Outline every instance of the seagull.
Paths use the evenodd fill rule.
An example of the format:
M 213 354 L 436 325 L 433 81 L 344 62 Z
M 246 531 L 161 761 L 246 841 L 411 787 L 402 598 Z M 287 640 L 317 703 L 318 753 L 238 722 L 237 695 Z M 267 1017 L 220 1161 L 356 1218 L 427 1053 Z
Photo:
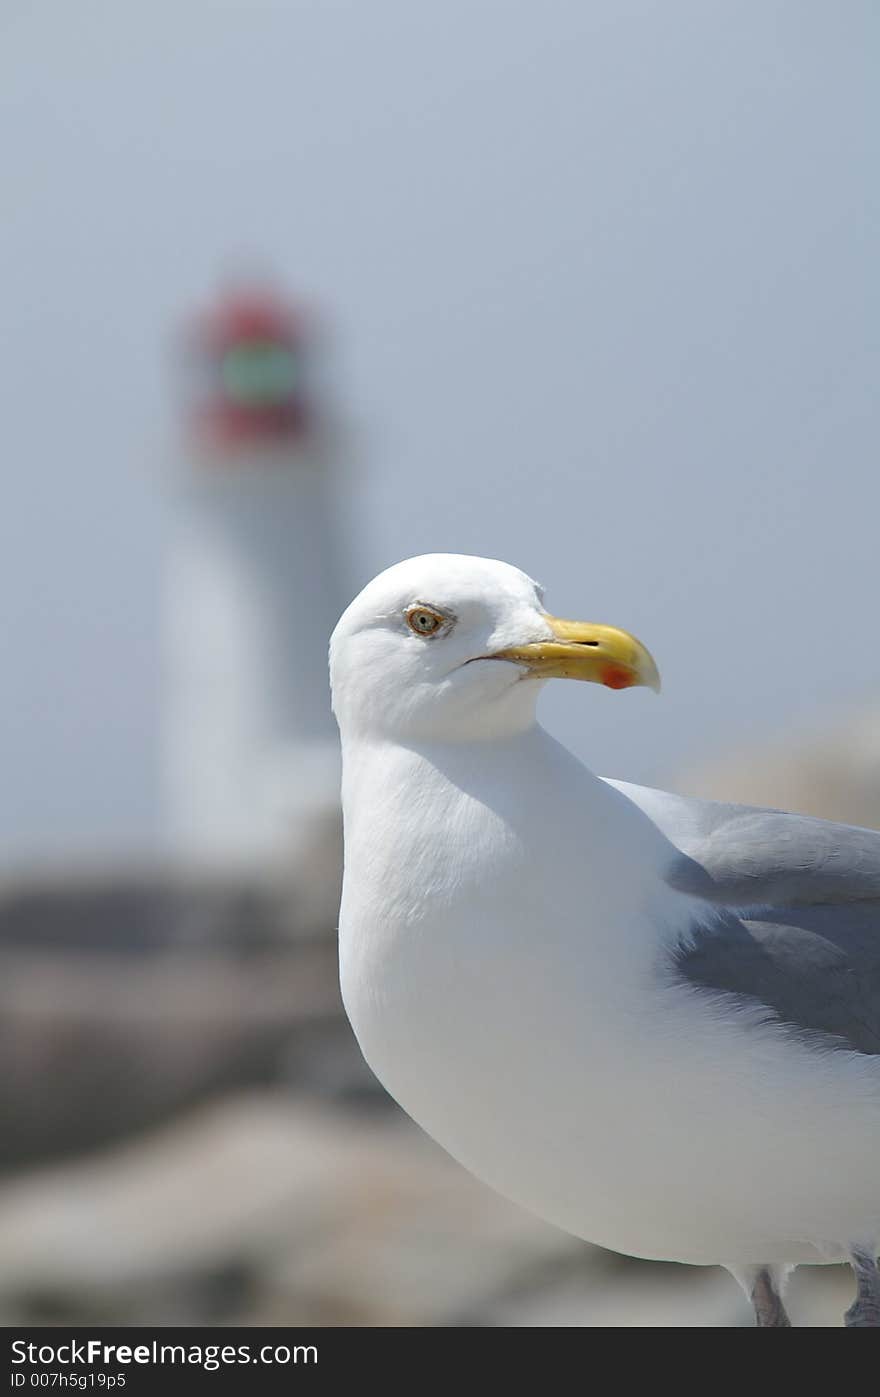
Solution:
M 371 581 L 343 613 L 329 644 L 333 705 L 342 738 L 345 865 L 339 927 L 341 987 L 345 1008 L 367 1063 L 404 1110 L 455 1159 L 496 1191 L 579 1238 L 637 1257 L 727 1267 L 751 1299 L 758 1327 L 789 1327 L 783 1287 L 794 1266 L 848 1260 L 854 1269 L 856 1296 L 844 1320 L 850 1328 L 880 1325 L 880 833 L 776 811 L 692 799 L 597 777 L 535 721 L 536 699 L 549 678 L 587 680 L 615 690 L 660 686 L 656 663 L 636 637 L 612 626 L 562 620 L 545 610 L 542 588 L 513 565 L 478 557 L 435 553 L 398 563 Z

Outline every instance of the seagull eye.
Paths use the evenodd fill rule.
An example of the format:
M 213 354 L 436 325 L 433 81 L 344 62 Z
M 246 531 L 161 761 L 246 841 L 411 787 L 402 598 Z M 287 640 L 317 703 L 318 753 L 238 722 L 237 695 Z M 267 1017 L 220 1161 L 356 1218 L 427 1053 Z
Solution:
M 406 619 L 410 628 L 415 634 L 425 637 L 431 636 L 437 633 L 444 623 L 444 617 L 427 607 L 417 606 L 409 609 L 406 613 Z

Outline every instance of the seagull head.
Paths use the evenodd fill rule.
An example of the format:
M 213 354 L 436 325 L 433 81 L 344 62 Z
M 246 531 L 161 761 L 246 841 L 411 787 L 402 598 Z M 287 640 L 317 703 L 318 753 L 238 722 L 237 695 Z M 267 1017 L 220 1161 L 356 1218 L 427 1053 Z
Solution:
M 365 587 L 341 616 L 329 644 L 333 706 L 343 737 L 356 734 L 407 740 L 464 740 L 507 735 L 532 725 L 540 682 L 555 677 L 591 681 L 617 690 L 642 684 L 659 691 L 659 674 L 650 653 L 633 635 L 609 625 L 559 619 L 545 610 L 542 587 L 522 571 L 501 561 L 466 555 L 434 554 L 410 558 L 382 572 Z

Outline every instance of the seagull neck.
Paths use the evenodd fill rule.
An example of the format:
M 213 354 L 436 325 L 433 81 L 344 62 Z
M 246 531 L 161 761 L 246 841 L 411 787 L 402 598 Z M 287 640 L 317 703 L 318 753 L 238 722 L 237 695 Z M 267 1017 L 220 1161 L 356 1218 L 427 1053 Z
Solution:
M 373 868 L 384 861 L 375 854 L 392 846 L 394 859 L 420 857 L 426 848 L 439 855 L 445 842 L 451 840 L 459 857 L 463 842 L 478 845 L 487 838 L 506 849 L 539 851 L 545 867 L 558 877 L 601 876 L 608 867 L 635 885 L 657 873 L 669 858 L 669 844 L 654 824 L 628 798 L 589 771 L 538 724 L 510 736 L 460 743 L 436 741 L 408 745 L 379 741 L 343 744 L 343 803 L 348 851 L 371 849 Z

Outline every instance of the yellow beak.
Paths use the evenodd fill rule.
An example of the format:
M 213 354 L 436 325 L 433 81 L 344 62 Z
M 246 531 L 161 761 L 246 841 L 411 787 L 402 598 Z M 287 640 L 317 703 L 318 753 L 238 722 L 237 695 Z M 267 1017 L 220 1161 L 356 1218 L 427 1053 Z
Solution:
M 646 648 L 628 632 L 606 625 L 571 621 L 545 616 L 557 639 L 511 647 L 496 653 L 491 657 L 524 665 L 530 675 L 540 678 L 569 678 L 599 683 L 616 690 L 641 685 L 660 692 L 660 678 L 655 662 Z

